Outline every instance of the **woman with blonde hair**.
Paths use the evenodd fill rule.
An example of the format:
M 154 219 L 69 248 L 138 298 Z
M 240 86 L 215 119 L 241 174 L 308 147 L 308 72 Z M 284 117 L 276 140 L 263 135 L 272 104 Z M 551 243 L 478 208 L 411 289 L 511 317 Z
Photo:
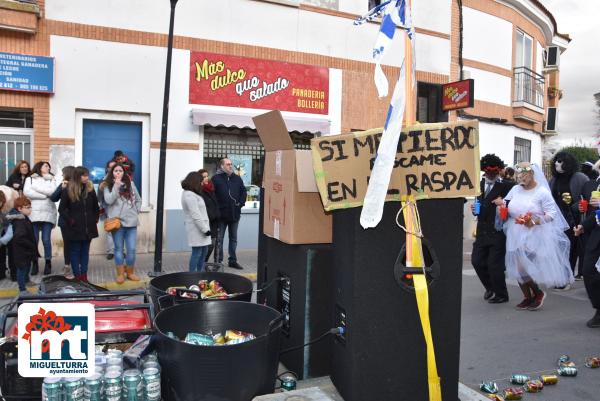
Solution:
M 65 222 L 65 230 L 69 243 L 72 270 L 76 281 L 88 281 L 87 274 L 88 269 L 90 244 L 92 239 L 98 237 L 97 224 L 99 216 L 99 207 L 97 197 L 92 183 L 89 179 L 89 172 L 87 168 L 81 166 L 74 168 L 72 178 L 68 183 L 66 189 L 62 192 L 59 210 L 61 216 Z

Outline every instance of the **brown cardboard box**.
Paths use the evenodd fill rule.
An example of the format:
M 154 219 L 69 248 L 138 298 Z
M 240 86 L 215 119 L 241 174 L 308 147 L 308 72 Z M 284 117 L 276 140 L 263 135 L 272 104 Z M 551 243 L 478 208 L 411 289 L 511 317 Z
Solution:
M 312 157 L 310 150 L 294 150 L 293 144 L 284 121 L 279 111 L 272 111 L 253 118 L 256 127 L 266 152 L 263 179 L 263 186 L 265 190 L 264 209 L 264 234 L 288 244 L 332 243 L 332 220 L 330 215 L 326 214 L 323 208 L 313 172 Z

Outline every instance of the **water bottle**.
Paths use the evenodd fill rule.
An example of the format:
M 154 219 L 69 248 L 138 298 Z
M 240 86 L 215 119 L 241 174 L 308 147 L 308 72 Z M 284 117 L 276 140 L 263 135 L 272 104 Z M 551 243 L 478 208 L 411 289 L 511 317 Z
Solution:
M 481 206 L 480 202 L 478 198 L 475 198 L 473 212 L 474 215 L 477 216 L 480 214 L 480 210 Z

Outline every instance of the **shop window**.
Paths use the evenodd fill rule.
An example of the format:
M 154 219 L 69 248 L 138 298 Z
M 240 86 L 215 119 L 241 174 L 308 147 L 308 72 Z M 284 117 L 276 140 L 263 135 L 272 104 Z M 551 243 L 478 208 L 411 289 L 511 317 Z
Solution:
M 441 85 L 428 83 L 418 82 L 417 91 L 417 121 L 422 123 L 443 122 L 448 122 L 448 113 L 441 110 Z
M 0 127 L 25 128 L 33 128 L 33 112 L 29 110 L 8 110 L 0 110 Z
M 246 183 L 250 185 L 260 186 L 262 182 L 262 174 L 264 163 L 264 156 L 265 152 L 256 130 L 247 128 L 205 126 L 204 131 L 204 168 L 208 170 L 210 177 L 216 173 L 219 163 L 222 158 L 228 157 L 240 160 L 243 159 L 251 161 L 246 166 L 248 176 Z M 314 135 L 308 132 L 304 133 L 292 132 L 290 135 L 296 149 L 310 149 L 310 140 Z
M 514 163 L 515 165 L 521 162 L 531 162 L 531 141 L 523 138 L 515 137 L 514 144 Z

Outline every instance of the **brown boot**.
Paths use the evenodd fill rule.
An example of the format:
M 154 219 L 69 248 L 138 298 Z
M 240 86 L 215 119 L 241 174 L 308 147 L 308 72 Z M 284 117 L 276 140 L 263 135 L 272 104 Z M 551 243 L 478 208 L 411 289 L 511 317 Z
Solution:
M 124 265 L 120 265 L 116 267 L 117 276 L 116 279 L 117 284 L 123 284 L 125 280 L 125 267 Z
M 127 275 L 127 279 L 133 281 L 140 281 L 140 279 L 134 272 L 134 267 L 132 266 L 125 266 L 126 268 Z

